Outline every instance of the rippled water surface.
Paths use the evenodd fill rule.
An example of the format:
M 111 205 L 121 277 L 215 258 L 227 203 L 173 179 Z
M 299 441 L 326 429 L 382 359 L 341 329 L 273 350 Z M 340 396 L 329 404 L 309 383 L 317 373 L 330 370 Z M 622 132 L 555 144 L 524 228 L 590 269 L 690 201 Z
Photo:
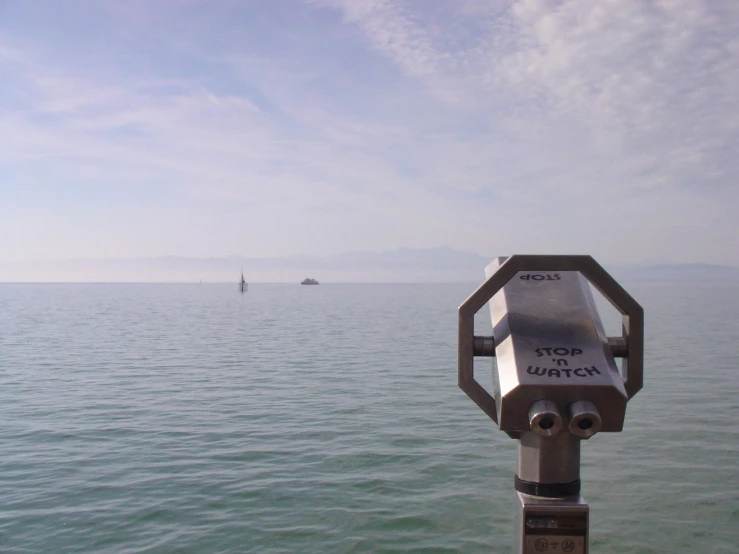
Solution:
M 243 297 L 230 285 L 0 285 L 0 552 L 257 552 L 261 553 L 398 552 L 510 552 L 515 442 L 499 431 L 456 386 L 456 309 L 476 285 L 323 285 L 316 287 L 254 284 Z M 739 545 L 739 286 L 626 286 L 646 309 L 647 333 L 645 388 L 631 401 L 623 434 L 600 434 L 583 445 L 583 493 L 591 506 L 591 546 L 593 553 L 738 553 Z M 477 373 L 491 373 L 483 359 Z

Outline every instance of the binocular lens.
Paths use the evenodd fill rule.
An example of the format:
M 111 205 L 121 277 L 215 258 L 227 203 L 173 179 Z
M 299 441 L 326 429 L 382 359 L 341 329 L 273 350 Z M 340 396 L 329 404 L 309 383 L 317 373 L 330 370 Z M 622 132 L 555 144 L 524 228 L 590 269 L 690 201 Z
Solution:
M 602 426 L 602 421 L 598 411 L 594 404 L 588 401 L 579 401 L 574 403 L 570 407 L 570 418 L 569 429 L 572 434 L 583 439 L 588 439 L 599 431 Z
M 541 436 L 548 437 L 556 435 L 562 429 L 562 419 L 556 404 L 551 401 L 543 400 L 534 403 L 529 412 L 529 418 L 530 426 L 533 432 Z
M 593 403 L 586 401 L 577 401 L 570 406 L 569 412 L 569 431 L 574 435 L 582 439 L 588 439 L 599 431 L 602 426 L 602 421 L 598 410 Z M 529 410 L 529 421 L 531 430 L 540 436 L 549 437 L 556 435 L 563 428 L 563 422 L 557 405 L 554 401 L 542 400 L 534 403 Z

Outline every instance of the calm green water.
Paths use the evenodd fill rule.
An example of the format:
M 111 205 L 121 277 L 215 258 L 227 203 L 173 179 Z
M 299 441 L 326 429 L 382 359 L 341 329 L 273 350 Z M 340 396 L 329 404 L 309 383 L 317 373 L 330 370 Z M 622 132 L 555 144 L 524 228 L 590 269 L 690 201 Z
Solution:
M 233 285 L 0 285 L 0 552 L 198 552 L 319 553 L 370 552 L 509 552 L 515 443 L 498 430 L 456 386 L 456 308 L 476 285 L 323 285 L 316 287 L 256 284 L 242 297 Z M 624 433 L 598 435 L 583 445 L 583 493 L 590 504 L 593 553 L 739 553 L 739 286 L 627 286 L 647 310 L 646 387 L 631 401 Z M 477 372 L 490 372 L 483 360 Z

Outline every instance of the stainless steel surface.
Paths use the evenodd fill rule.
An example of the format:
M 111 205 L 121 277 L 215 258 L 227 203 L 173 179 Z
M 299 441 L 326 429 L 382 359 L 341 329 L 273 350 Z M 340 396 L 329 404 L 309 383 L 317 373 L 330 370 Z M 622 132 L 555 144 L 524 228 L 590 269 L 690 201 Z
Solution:
M 518 452 L 517 475 L 521 480 L 538 483 L 568 483 L 579 479 L 580 467 L 580 439 L 567 432 L 562 432 L 552 437 L 543 437 L 532 432 L 521 433 L 518 445 Z
M 487 280 L 459 307 L 458 360 L 458 385 L 492 419 L 498 423 L 500 409 L 495 400 L 474 378 L 474 316 L 489 300 L 495 296 L 519 273 L 526 271 L 530 278 L 518 280 L 533 285 L 549 285 L 557 280 L 554 274 L 565 272 L 579 272 L 623 314 L 622 322 L 624 344 L 628 345 L 628 356 L 623 362 L 625 377 L 623 388 L 628 399 L 642 388 L 643 340 L 643 310 L 635 300 L 590 256 L 543 256 L 515 255 L 508 258 L 499 258 L 486 269 Z M 500 357 L 499 345 L 508 337 L 502 337 L 495 331 L 496 353 Z M 604 430 L 618 430 L 621 428 L 610 428 L 609 418 L 604 418 Z M 578 372 L 573 371 L 570 376 L 584 377 L 584 368 L 580 367 Z M 603 335 L 604 350 L 608 346 L 609 340 Z M 536 398 L 526 404 L 529 405 L 540 398 Z M 593 302 L 588 290 L 589 302 Z M 516 431 L 508 431 L 515 436 Z M 552 275 L 551 281 L 546 275 Z M 570 403 L 579 399 L 573 398 Z M 547 308 L 546 302 L 542 307 Z
M 487 301 L 483 295 L 474 295 L 461 305 L 458 311 L 458 385 L 491 419 L 497 423 L 497 415 L 495 401 L 490 395 L 474 378 L 474 316 Z
M 592 403 L 588 401 L 579 401 L 572 404 L 569 409 L 569 432 L 582 439 L 588 439 L 598 432 L 602 426 L 602 421 L 597 407 Z
M 608 337 L 608 344 L 612 355 L 617 358 L 627 358 L 629 354 L 627 338 L 623 337 Z
M 496 343 L 495 401 L 500 429 L 509 432 L 529 431 L 528 413 L 522 408 L 540 400 L 551 400 L 563 408 L 585 398 L 601 408 L 603 431 L 621 431 L 628 397 L 604 332 L 587 280 L 576 271 L 539 272 L 519 272 L 489 302 Z M 499 266 L 499 259 L 486 269 L 489 275 L 494 275 Z
M 495 344 L 494 337 L 490 336 L 474 336 L 473 343 L 473 355 L 477 357 L 495 357 Z
M 546 400 L 542 400 L 533 404 L 529 411 L 529 422 L 531 430 L 536 434 L 543 437 L 550 437 L 558 434 L 563 425 L 560 413 L 556 403 Z
M 588 507 L 580 495 L 564 498 L 546 498 L 529 494 L 558 496 L 579 490 L 580 442 L 600 431 L 622 431 L 627 401 L 642 387 L 643 351 L 643 309 L 589 256 L 517 256 L 498 258 L 486 268 L 486 282 L 459 307 L 459 337 L 458 370 L 459 386 L 510 436 L 519 440 L 516 488 L 530 494 L 517 492 L 515 553 L 556 552 L 583 554 L 588 551 Z M 622 337 L 607 337 L 591 291 L 591 285 L 603 294 L 622 315 Z M 492 396 L 474 380 L 474 355 L 495 357 Z M 488 301 L 493 325 L 492 337 L 474 336 L 474 316 Z M 624 357 L 622 376 L 614 357 Z
M 516 492 L 514 508 L 514 554 L 540 554 L 545 553 L 570 554 L 588 554 L 588 549 L 589 506 L 580 495 L 556 500 L 543 499 Z
M 495 357 L 495 339 L 491 336 L 474 336 L 473 349 L 473 355 L 476 357 Z M 628 345 L 626 339 L 622 337 L 608 337 L 608 345 L 613 356 L 617 358 L 623 358 L 628 356 Z

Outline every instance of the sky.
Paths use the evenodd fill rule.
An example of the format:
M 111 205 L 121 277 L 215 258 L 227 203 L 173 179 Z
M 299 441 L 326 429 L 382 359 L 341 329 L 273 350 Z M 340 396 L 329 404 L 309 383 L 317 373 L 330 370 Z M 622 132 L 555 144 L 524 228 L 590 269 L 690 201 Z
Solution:
M 494 256 L 516 253 L 587 253 L 606 263 L 699 262 L 739 265 L 739 3 L 689 0 L 550 1 L 414 0 L 64 0 L 0 0 L 0 263 L 91 258 L 328 255 L 351 251 L 447 247 Z

